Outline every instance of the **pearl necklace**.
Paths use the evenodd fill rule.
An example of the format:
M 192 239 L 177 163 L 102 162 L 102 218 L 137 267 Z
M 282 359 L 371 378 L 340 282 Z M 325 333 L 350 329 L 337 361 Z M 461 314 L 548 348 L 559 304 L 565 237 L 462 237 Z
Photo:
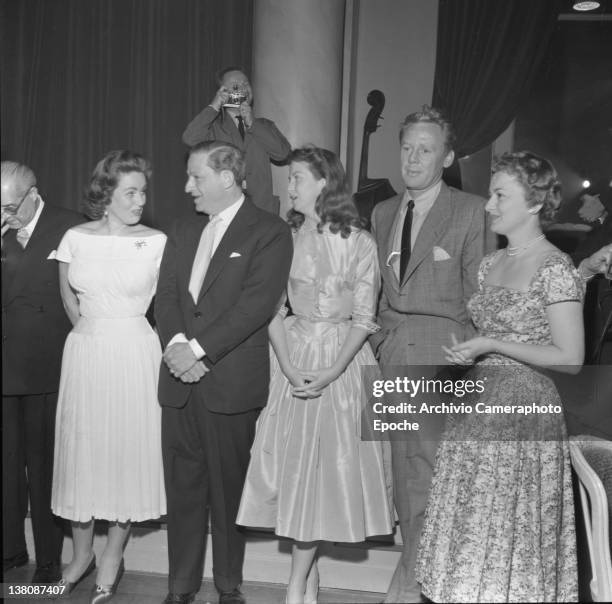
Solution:
M 545 234 L 541 234 L 541 235 L 533 239 L 523 246 L 519 246 L 515 247 L 509 246 L 506 247 L 506 252 L 507 256 L 516 256 L 521 254 L 525 251 L 535 243 L 545 238 Z

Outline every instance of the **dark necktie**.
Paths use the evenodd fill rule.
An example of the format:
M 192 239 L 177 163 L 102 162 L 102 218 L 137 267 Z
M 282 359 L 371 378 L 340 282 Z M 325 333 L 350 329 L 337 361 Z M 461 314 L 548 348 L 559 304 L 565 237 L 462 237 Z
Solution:
M 245 136 L 245 129 L 244 122 L 242 116 L 238 115 L 237 118 L 238 126 L 238 130 L 242 139 L 244 140 Z
M 16 235 L 16 239 L 19 243 L 21 246 L 24 250 L 29 240 L 30 236 L 28 232 L 25 228 L 22 228 L 17 231 Z
M 404 220 L 402 231 L 400 262 L 400 283 L 402 282 L 408 265 L 411 253 L 411 232 L 414 204 L 414 200 L 409 200 Z
M 20 263 L 24 253 L 24 249 L 16 239 L 16 230 L 10 228 L 2 238 L 2 248 L 1 252 L 2 262 L 2 289 L 3 293 L 8 290 L 19 269 Z

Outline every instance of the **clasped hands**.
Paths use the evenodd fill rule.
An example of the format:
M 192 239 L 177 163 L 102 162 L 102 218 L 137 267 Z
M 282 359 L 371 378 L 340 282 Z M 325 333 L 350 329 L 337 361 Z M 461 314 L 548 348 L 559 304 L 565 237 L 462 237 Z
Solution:
M 296 398 L 311 399 L 320 397 L 324 388 L 340 376 L 339 372 L 332 368 L 325 368 L 309 370 L 302 370 L 292 366 L 282 371 L 293 386 L 292 393 Z
M 455 335 L 451 333 L 452 347 L 441 346 L 446 354 L 446 360 L 453 364 L 467 366 L 474 364 L 475 359 L 480 356 L 487 353 L 494 352 L 495 348 L 494 341 L 490 338 L 479 336 L 470 339 L 463 342 L 459 343 Z
M 197 359 L 188 343 L 178 342 L 167 347 L 163 354 L 163 358 L 171 374 L 185 383 L 194 383 L 199 381 L 204 375 L 210 371 L 202 361 Z

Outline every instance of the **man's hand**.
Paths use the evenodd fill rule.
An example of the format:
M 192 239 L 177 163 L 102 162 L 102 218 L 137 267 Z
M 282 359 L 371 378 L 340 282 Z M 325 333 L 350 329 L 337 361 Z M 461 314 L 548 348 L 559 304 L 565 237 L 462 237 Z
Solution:
M 555 223 L 546 227 L 546 231 L 582 232 L 583 233 L 587 233 L 593 230 L 593 227 L 587 224 L 581 223 Z
M 221 109 L 221 107 L 227 103 L 229 98 L 230 91 L 225 87 L 221 86 L 217 91 L 213 99 L 210 104 L 218 113 Z
M 181 381 L 185 383 L 194 383 L 199 381 L 204 375 L 210 371 L 204 364 L 202 361 L 198 361 L 187 371 L 180 376 Z
M 194 366 L 198 360 L 192 350 L 188 343 L 178 342 L 167 347 L 163 355 L 163 357 L 172 375 L 176 377 L 180 377 Z
M 250 129 L 253 123 L 254 118 L 251 106 L 248 101 L 244 101 L 239 107 L 240 113 L 246 128 Z
M 594 222 L 600 218 L 605 212 L 605 207 L 601 201 L 599 194 L 595 195 L 584 194 L 581 198 L 582 204 L 578 212 L 579 216 L 588 223 Z
M 3 238 L 6 233 L 10 228 L 9 224 L 7 222 L 8 215 L 3 212 L 2 211 L 1 220 L 1 237 Z M 0 245 L 3 244 L 3 239 L 0 239 Z
M 579 266 L 579 270 L 585 278 L 590 278 L 596 274 L 601 273 L 605 274 L 609 271 L 612 260 L 612 244 L 608 244 L 582 261 Z

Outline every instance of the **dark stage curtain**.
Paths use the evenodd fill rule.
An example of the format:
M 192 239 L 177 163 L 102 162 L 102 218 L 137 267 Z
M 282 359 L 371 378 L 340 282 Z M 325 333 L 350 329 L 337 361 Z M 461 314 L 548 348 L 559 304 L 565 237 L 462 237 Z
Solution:
M 514 0 L 503 2 L 492 0 L 440 0 L 439 6 L 437 52 L 432 105 L 445 109 L 455 127 L 457 136 L 456 154 L 459 158 L 473 153 L 492 143 L 509 125 L 515 117 L 520 104 L 527 94 L 548 48 L 559 10 L 556 0 Z M 453 181 L 459 176 L 456 162 L 449 175 Z
M 28 163 L 37 174 L 41 193 L 49 202 L 75 209 L 79 208 L 82 191 L 96 162 L 110 149 L 125 148 L 142 153 L 153 163 L 153 174 L 144 222 L 165 229 L 177 215 L 190 211 L 191 202 L 184 193 L 186 148 L 180 139 L 187 122 L 210 101 L 215 90 L 214 73 L 224 65 L 239 64 L 250 70 L 252 39 L 252 0 L 1 0 L 1 80 L 2 158 Z

